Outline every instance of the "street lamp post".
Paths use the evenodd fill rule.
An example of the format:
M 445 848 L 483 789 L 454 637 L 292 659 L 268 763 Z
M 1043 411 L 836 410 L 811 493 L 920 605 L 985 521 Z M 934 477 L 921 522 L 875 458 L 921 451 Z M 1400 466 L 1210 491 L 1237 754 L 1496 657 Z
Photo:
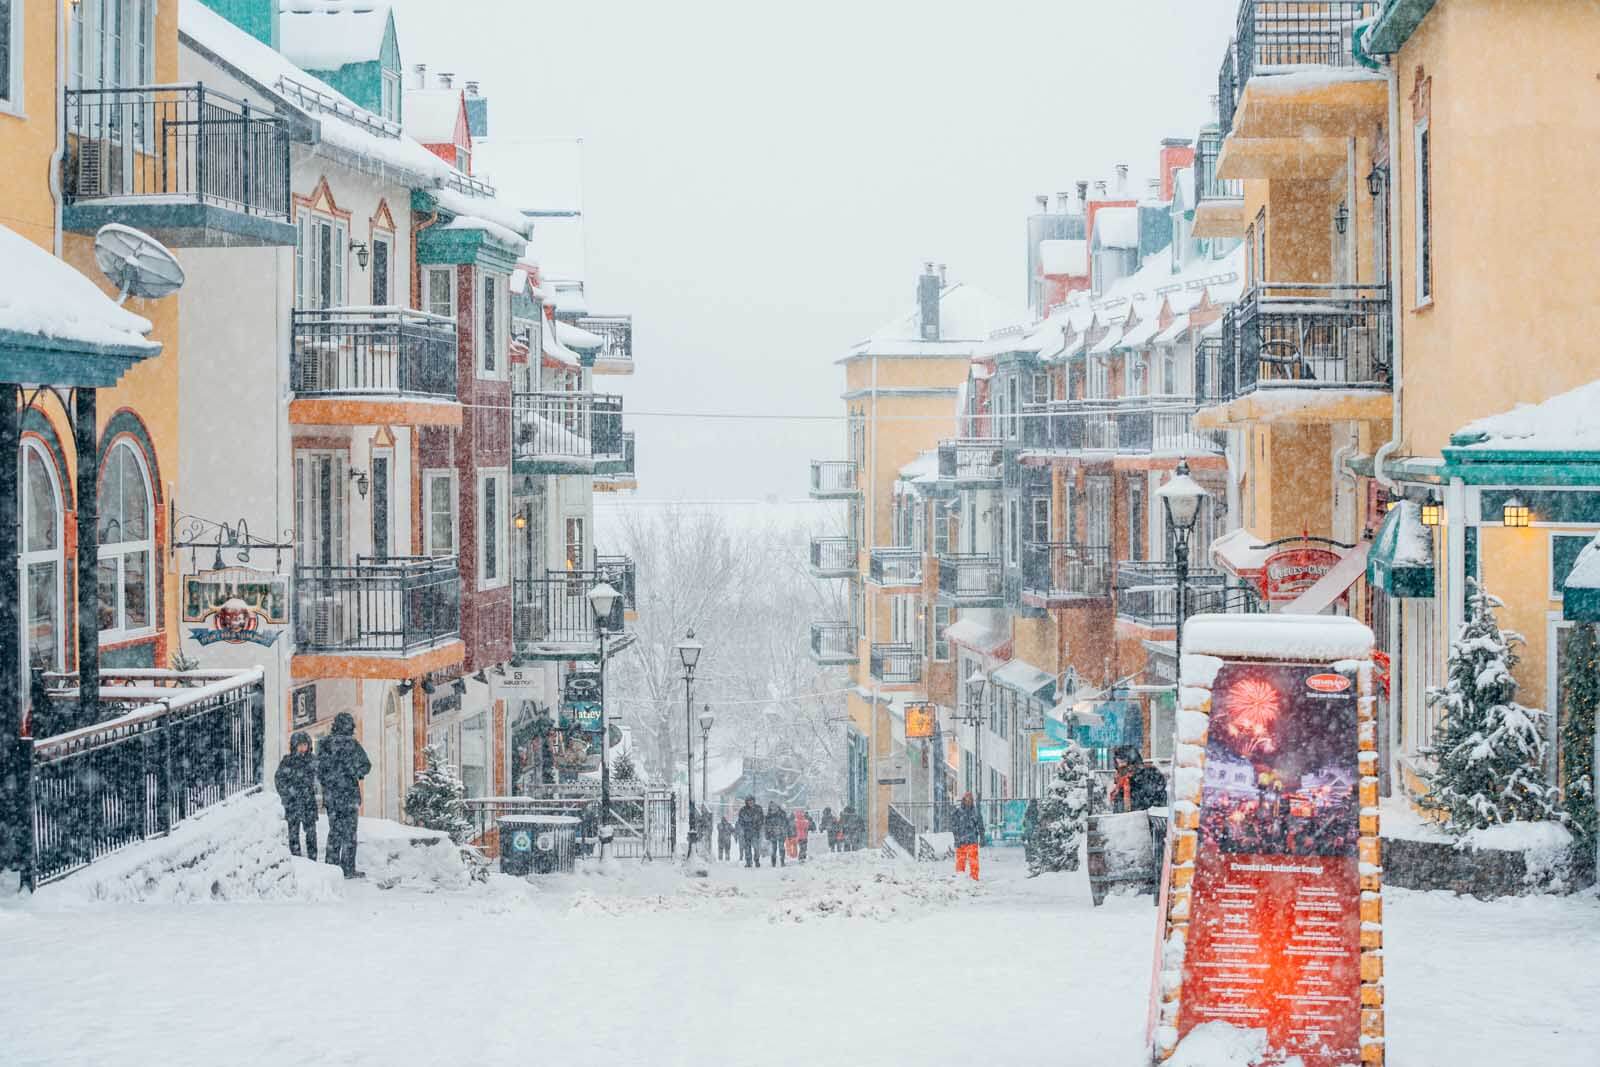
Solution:
M 975 668 L 972 674 L 966 681 L 969 697 L 968 719 L 973 729 L 973 751 L 977 805 L 981 811 L 983 776 L 983 766 L 981 750 L 982 741 L 981 730 L 983 719 L 982 700 L 988 683 L 980 668 Z
M 611 835 L 608 823 L 610 812 L 610 777 L 607 750 L 609 746 L 609 729 L 605 701 L 606 638 L 613 607 L 620 594 L 608 583 L 602 581 L 589 591 L 588 596 L 594 615 L 599 657 L 600 723 L 600 750 L 601 796 L 598 829 L 600 840 L 600 859 L 605 860 L 607 846 Z
M 710 731 L 714 722 L 714 715 L 706 704 L 699 718 L 702 740 L 702 808 L 705 813 L 704 817 L 708 830 L 708 838 L 706 844 L 706 850 L 709 857 L 710 847 L 710 828 L 708 778 L 709 754 L 708 740 Z
M 685 713 L 686 763 L 685 772 L 686 811 L 688 822 L 685 862 L 691 859 L 697 839 L 697 828 L 693 801 L 692 776 L 692 682 L 697 663 L 704 646 L 695 639 L 692 627 L 687 633 L 685 639 L 676 646 L 684 670 L 685 690 Z
M 1187 607 L 1187 595 L 1190 541 L 1206 491 L 1190 474 L 1186 459 L 1181 459 L 1172 478 L 1156 492 L 1162 500 L 1167 521 L 1173 535 L 1176 586 L 1175 655 L 1175 708 L 1181 704 L 1182 660 L 1182 636 Z

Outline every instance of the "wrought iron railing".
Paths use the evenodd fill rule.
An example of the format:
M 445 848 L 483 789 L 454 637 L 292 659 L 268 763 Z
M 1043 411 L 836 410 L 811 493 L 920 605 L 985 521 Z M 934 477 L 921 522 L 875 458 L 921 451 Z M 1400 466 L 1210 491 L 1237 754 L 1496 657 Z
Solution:
M 33 886 L 56 880 L 119 848 L 166 833 L 185 818 L 228 797 L 261 784 L 264 729 L 264 688 L 261 670 L 233 672 L 147 672 L 150 677 L 130 681 L 139 688 L 126 690 L 133 709 L 101 723 L 32 742 L 27 832 L 32 842 L 29 871 Z M 151 687 L 167 687 L 175 678 L 186 684 L 171 689 L 172 697 L 150 700 Z M 107 705 L 118 702 L 118 689 L 105 686 L 100 697 Z
M 853 461 L 822 461 L 812 460 L 811 465 L 811 496 L 816 497 L 836 497 L 856 495 L 859 491 L 858 473 L 857 466 Z
M 888 834 L 906 855 L 915 857 L 917 853 L 916 841 L 917 831 L 909 819 L 898 810 L 894 805 L 890 805 L 888 811 Z
M 1238 179 L 1222 179 L 1217 174 L 1217 166 L 1223 138 L 1218 130 L 1208 128 L 1199 134 L 1194 165 L 1194 184 L 1197 201 L 1242 199 L 1244 195 L 1243 182 Z
M 915 684 L 922 680 L 922 651 L 917 645 L 898 643 L 874 643 L 870 651 L 870 673 L 872 678 L 886 684 Z
M 810 629 L 810 643 L 813 659 L 823 663 L 837 663 L 854 662 L 857 656 L 857 643 L 858 637 L 855 625 L 847 621 L 812 622 Z
M 1261 386 L 1365 388 L 1387 389 L 1391 382 L 1391 320 L 1388 287 L 1303 283 L 1269 283 L 1253 288 L 1225 312 L 1216 388 L 1219 399 L 1232 399 L 1252 392 Z M 1204 387 L 1214 389 L 1208 379 Z
M 1222 451 L 1224 443 L 1221 433 L 1195 428 L 1193 418 L 1198 406 L 1188 397 L 1160 396 L 1123 398 L 1116 413 L 1117 451 L 1124 453 L 1171 455 Z
M 595 558 L 595 569 L 598 576 L 616 589 L 621 596 L 625 611 L 637 611 L 637 564 L 632 558 L 625 555 L 603 555 L 597 554 Z
M 1352 67 L 1358 65 L 1352 47 L 1351 32 L 1356 23 L 1377 15 L 1382 0 L 1241 0 L 1237 15 L 1236 46 L 1238 69 L 1237 84 L 1242 88 L 1255 76 L 1303 66 Z
M 631 315 L 590 315 L 578 319 L 576 325 L 603 338 L 605 343 L 595 356 L 598 361 L 633 363 Z
M 919 548 L 895 546 L 891 547 L 876 547 L 871 550 L 869 565 L 869 580 L 881 586 L 912 586 L 921 584 L 923 576 L 923 553 Z
M 611 569 L 602 568 L 595 570 L 550 571 L 540 578 L 513 580 L 513 640 L 520 644 L 547 644 L 586 645 L 597 641 L 596 622 L 588 594 L 601 581 L 611 581 L 616 574 Z M 627 603 L 620 596 L 603 625 L 608 634 L 618 634 L 624 631 Z
M 940 595 L 959 604 L 963 603 L 975 606 L 997 603 L 1003 595 L 1004 587 L 1001 557 L 983 554 L 943 553 L 938 556 Z
M 1175 564 L 1165 561 L 1140 561 L 1126 560 L 1118 563 L 1116 570 L 1116 603 L 1118 616 L 1149 626 L 1172 626 L 1176 618 L 1177 580 Z M 1187 584 L 1188 588 L 1187 613 L 1194 614 L 1198 594 L 1219 591 L 1225 586 L 1227 576 L 1221 571 L 1208 568 L 1189 568 Z
M 941 442 L 938 447 L 939 478 L 960 483 L 999 483 L 1003 479 L 1005 442 L 997 437 L 948 440 Z
M 1230 41 L 1225 50 L 1218 74 L 1218 123 L 1220 136 L 1224 138 L 1231 132 L 1238 101 L 1241 84 L 1238 76 L 1236 62 L 1236 42 Z
M 460 576 L 456 557 L 393 557 L 378 559 L 358 556 L 355 565 L 295 565 L 294 626 L 297 649 L 303 652 L 404 654 L 457 638 L 460 631 Z
M 620 457 L 601 457 L 608 466 L 596 475 L 598 480 L 605 481 L 627 481 L 636 478 L 636 439 L 634 431 L 623 431 L 620 436 Z
M 1104 598 L 1111 593 L 1111 553 L 1108 545 L 1093 545 L 1070 542 L 1030 543 L 1022 545 L 1022 594 L 1049 601 Z
M 626 446 L 622 426 L 622 399 L 618 395 L 557 391 L 515 392 L 512 404 L 514 457 L 519 460 L 580 461 L 597 459 L 624 459 Z
M 160 198 L 164 201 L 194 202 L 287 222 L 290 208 L 289 135 L 282 118 L 256 111 L 248 103 L 196 83 L 65 90 L 63 118 L 68 149 L 64 162 L 64 193 L 67 204 L 103 199 Z
M 1194 371 L 1197 401 L 1203 405 L 1214 403 L 1226 399 L 1223 383 L 1222 336 L 1218 335 L 1204 336 L 1197 341 L 1194 352 Z
M 417 396 L 444 399 L 457 398 L 457 334 L 454 320 L 400 307 L 354 307 L 293 310 L 292 318 L 291 388 L 298 395 Z
M 855 539 L 844 537 L 818 537 L 811 539 L 809 561 L 812 573 L 821 576 L 853 574 L 857 567 L 858 548 Z

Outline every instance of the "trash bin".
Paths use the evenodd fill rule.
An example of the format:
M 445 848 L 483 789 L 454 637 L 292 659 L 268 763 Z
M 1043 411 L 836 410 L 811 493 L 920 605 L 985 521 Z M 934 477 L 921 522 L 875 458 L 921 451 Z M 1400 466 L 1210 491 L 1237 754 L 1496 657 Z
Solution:
M 544 874 L 574 871 L 575 841 L 579 819 L 571 816 L 518 814 L 501 816 L 497 821 L 500 847 L 501 872 L 512 875 Z

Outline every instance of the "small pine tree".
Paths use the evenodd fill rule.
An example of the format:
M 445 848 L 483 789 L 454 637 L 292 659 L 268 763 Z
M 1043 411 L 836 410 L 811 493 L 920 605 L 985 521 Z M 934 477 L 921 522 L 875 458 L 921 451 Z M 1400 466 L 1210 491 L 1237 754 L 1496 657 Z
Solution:
M 1030 870 L 1032 874 L 1074 870 L 1078 868 L 1079 842 L 1085 830 L 1096 788 L 1085 751 L 1075 743 L 1066 748 L 1055 776 L 1048 785 L 1039 806 L 1039 815 L 1029 860 Z
M 637 776 L 637 766 L 629 753 L 623 753 L 616 758 L 613 768 L 613 777 L 618 784 L 629 784 L 634 782 Z
M 453 769 L 445 763 L 437 746 L 429 745 L 425 750 L 426 767 L 408 790 L 405 801 L 405 811 L 408 818 L 415 825 L 448 833 L 452 840 L 460 845 L 470 831 L 470 823 L 465 814 L 463 784 Z
M 1595 737 L 1597 712 L 1600 707 L 1600 639 L 1593 624 L 1577 625 L 1568 639 L 1560 682 L 1566 716 L 1561 732 L 1563 808 L 1575 838 L 1576 861 L 1585 868 L 1593 867 L 1600 824 L 1597 814 L 1594 780 Z
M 1517 633 L 1500 631 L 1493 611 L 1503 603 L 1472 582 L 1469 598 L 1470 614 L 1450 648 L 1446 686 L 1429 690 L 1428 701 L 1444 711 L 1432 743 L 1437 755 L 1437 769 L 1428 776 L 1428 791 L 1420 802 L 1423 808 L 1442 814 L 1448 831 L 1458 834 L 1506 822 L 1543 820 L 1556 817 L 1554 791 L 1544 782 L 1543 771 L 1546 749 L 1543 727 L 1546 712 L 1518 705 L 1512 670 L 1518 660 L 1512 648 L 1523 640 Z

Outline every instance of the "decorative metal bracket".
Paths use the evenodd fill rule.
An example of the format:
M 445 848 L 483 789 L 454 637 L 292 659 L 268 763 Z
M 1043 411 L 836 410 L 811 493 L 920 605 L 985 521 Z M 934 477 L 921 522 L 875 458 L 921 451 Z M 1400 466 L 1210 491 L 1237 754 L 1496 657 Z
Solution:
M 171 525 L 180 532 L 169 544 L 173 552 L 186 549 L 190 552 L 190 569 L 198 573 L 197 550 L 209 548 L 215 550 L 211 570 L 220 570 L 228 565 L 224 558 L 224 551 L 231 551 L 239 564 L 249 564 L 254 550 L 274 552 L 274 571 L 281 570 L 283 553 L 294 550 L 293 530 L 283 530 L 278 541 L 271 541 L 251 534 L 246 519 L 240 518 L 233 524 L 215 522 L 198 516 L 177 514 L 174 504 Z

